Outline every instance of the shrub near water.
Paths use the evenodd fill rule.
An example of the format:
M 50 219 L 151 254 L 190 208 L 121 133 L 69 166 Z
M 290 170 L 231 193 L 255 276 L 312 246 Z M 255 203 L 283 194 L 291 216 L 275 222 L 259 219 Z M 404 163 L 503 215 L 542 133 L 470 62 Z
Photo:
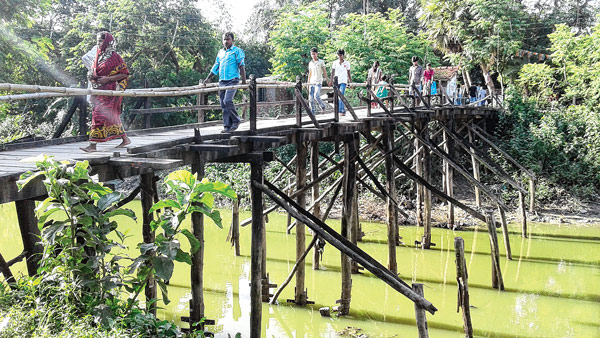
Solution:
M 223 183 L 197 179 L 196 175 L 184 170 L 172 172 L 165 179 L 168 194 L 174 198 L 161 200 L 151 208 L 151 212 L 162 208 L 160 216 L 149 225 L 156 237 L 152 243 L 138 243 L 140 256 L 133 258 L 110 254 L 113 248 L 123 248 L 124 234 L 119 231 L 115 216 L 135 217 L 133 211 L 117 207 L 122 195 L 102 185 L 96 176 L 90 176 L 87 160 L 73 164 L 66 161 L 59 162 L 42 155 L 37 162 L 38 171 L 25 173 L 17 183 L 21 189 L 40 176 L 48 192 L 48 198 L 38 205 L 37 209 L 44 250 L 37 276 L 30 279 L 20 278 L 11 291 L 6 284 L 0 284 L 0 335 L 10 337 L 82 337 L 111 336 L 178 337 L 183 335 L 172 322 L 158 320 L 150 311 L 156 300 L 150 300 L 145 307 L 140 306 L 138 296 L 147 284 L 155 280 L 161 290 L 163 303 L 169 303 L 166 285 L 172 274 L 175 261 L 191 264 L 191 257 L 202 245 L 190 231 L 181 227 L 186 217 L 196 212 L 207 215 L 221 228 L 221 218 L 218 211 L 213 209 L 215 193 L 231 198 L 237 197 L 234 191 Z M 179 240 L 184 238 L 190 242 L 190 252 L 181 250 Z M 203 336 L 202 332 L 198 331 L 190 336 Z M 114 233 L 119 240 L 110 240 Z
M 530 168 L 542 177 L 542 185 L 537 197 L 544 199 L 555 199 L 567 191 L 579 197 L 590 199 L 597 198 L 600 187 L 600 23 L 592 29 L 591 34 L 576 35 L 563 25 L 557 25 L 555 33 L 550 35 L 552 55 L 551 63 L 525 65 L 521 70 L 518 78 L 507 97 L 507 111 L 500 116 L 500 124 L 496 133 L 502 140 L 502 146 L 521 163 Z

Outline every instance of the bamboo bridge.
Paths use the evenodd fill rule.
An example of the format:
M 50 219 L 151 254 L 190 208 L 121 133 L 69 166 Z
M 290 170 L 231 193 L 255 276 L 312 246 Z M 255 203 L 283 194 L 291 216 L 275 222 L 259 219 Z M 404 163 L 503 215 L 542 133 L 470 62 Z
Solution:
M 493 95 L 486 97 L 487 104 L 456 104 L 443 93 L 431 96 L 408 96 L 408 86 L 389 84 L 389 97 L 377 98 L 370 84 L 352 84 L 359 92 L 360 105 L 352 107 L 349 100 L 335 86 L 325 89 L 333 92 L 333 110 L 312 116 L 301 82 L 263 82 L 251 76 L 248 84 L 235 86 L 249 96 L 249 101 L 240 105 L 248 108 L 249 115 L 235 132 L 221 133 L 222 121 L 205 121 L 205 110 L 219 108 L 207 103 L 207 95 L 219 91 L 215 85 L 175 88 L 143 88 L 119 92 L 83 89 L 0 84 L 0 91 L 20 93 L 0 97 L 0 101 L 34 99 L 65 96 L 75 97 L 63 122 L 58 127 L 54 138 L 0 145 L 0 203 L 15 202 L 25 252 L 7 261 L 0 255 L 0 270 L 7 279 L 12 264 L 25 258 L 30 275 L 36 272 L 36 261 L 30 258 L 40 250 L 37 238 L 39 232 L 34 211 L 35 202 L 46 195 L 45 189 L 40 180 L 18 192 L 15 182 L 26 171 L 35 169 L 35 164 L 22 160 L 42 154 L 51 155 L 60 160 L 88 160 L 102 182 L 134 176 L 141 176 L 140 186 L 126 199 L 132 199 L 141 191 L 144 231 L 150 231 L 148 225 L 154 217 L 148 211 L 157 196 L 155 172 L 188 165 L 201 177 L 207 162 L 250 163 L 251 177 L 250 191 L 252 218 L 241 222 L 234 217 L 232 236 L 239 256 L 239 226 L 251 224 L 251 337 L 261 337 L 262 302 L 275 303 L 281 290 L 295 276 L 295 295 L 293 302 L 300 306 L 311 303 L 305 284 L 305 257 L 322 239 L 341 251 L 341 296 L 335 309 L 339 315 L 347 314 L 350 309 L 353 273 L 364 268 L 415 303 L 418 325 L 423 326 L 426 311 L 434 314 L 437 308 L 426 299 L 418 285 L 411 286 L 397 276 L 396 247 L 399 243 L 398 226 L 400 215 L 406 220 L 411 215 L 423 229 L 423 237 L 415 241 L 423 249 L 431 248 L 432 196 L 447 204 L 447 224 L 450 229 L 455 225 L 454 209 L 458 207 L 474 218 L 502 228 L 507 255 L 510 260 L 510 249 L 505 213 L 509 208 L 496 193 L 480 180 L 480 165 L 518 192 L 523 236 L 527 236 L 526 197 L 529 193 L 529 209 L 534 209 L 535 176 L 495 145 L 492 137 L 486 130 L 486 124 L 496 119 L 502 101 Z M 135 97 L 138 101 L 125 126 L 136 116 L 142 116 L 144 128 L 127 132 L 132 144 L 126 149 L 115 149 L 113 144 L 98 144 L 98 153 L 84 153 L 78 149 L 87 144 L 87 103 L 84 95 L 109 95 Z M 270 290 L 276 287 L 268 278 L 265 251 L 267 247 L 264 216 L 281 207 L 295 220 L 297 261 L 288 277 L 273 295 Z M 358 184 L 387 203 L 388 262 L 378 262 L 356 245 L 361 239 L 358 218 Z M 204 317 L 204 302 L 202 286 L 204 255 L 203 248 L 193 257 L 191 282 L 190 321 L 197 322 Z M 149 115 L 183 111 L 197 112 L 198 123 L 151 129 Z M 415 212 L 406 210 L 401 206 L 395 183 L 400 178 L 413 181 L 416 187 Z M 197 106 L 151 108 L 151 97 L 197 95 Z M 453 197 L 454 177 L 457 173 L 473 185 L 476 205 L 470 206 Z M 490 148 L 530 178 L 528 187 L 514 180 L 489 154 Z M 257 101 L 260 88 L 293 91 L 291 100 L 269 102 Z M 324 223 L 340 194 L 342 207 L 341 234 Z M 292 113 L 278 118 L 259 116 L 259 107 L 289 106 Z M 297 154 L 287 164 L 274 155 L 273 148 L 295 144 Z M 281 163 L 282 170 L 273 183 L 264 179 L 263 170 L 265 164 L 274 161 Z M 75 113 L 79 115 L 79 136 L 60 138 Z M 203 243 L 204 237 L 203 218 L 192 217 L 193 234 Z M 334 143 L 334 154 L 319 153 L 319 145 L 323 142 Z M 336 173 L 342 176 L 324 191 L 319 184 Z M 504 289 L 499 266 L 493 269 L 497 287 Z M 386 181 L 380 183 L 373 171 L 384 166 Z M 346 104 L 347 114 L 341 117 L 338 112 L 338 98 Z M 286 186 L 277 183 L 286 175 L 293 177 L 295 182 Z M 313 250 L 313 269 L 319 269 L 319 250 Z M 145 296 L 156 299 L 156 286 L 150 284 Z M 459 159 L 460 153 L 470 159 L 470 169 L 466 169 Z M 495 221 L 489 213 L 490 208 L 499 211 L 499 221 Z M 312 240 L 307 246 L 305 226 L 311 229 Z M 338 162 L 331 156 L 343 153 L 343 160 Z M 328 195 L 329 202 L 324 209 L 321 204 Z M 144 232 L 144 239 L 153 237 Z

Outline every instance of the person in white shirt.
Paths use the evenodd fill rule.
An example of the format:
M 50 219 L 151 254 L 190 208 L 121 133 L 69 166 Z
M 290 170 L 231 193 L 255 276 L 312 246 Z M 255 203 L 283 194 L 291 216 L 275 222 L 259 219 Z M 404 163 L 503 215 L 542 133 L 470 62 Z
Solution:
M 337 75 L 338 81 L 338 87 L 341 93 L 344 94 L 348 83 L 351 83 L 350 64 L 348 61 L 344 60 L 345 52 L 342 48 L 337 51 L 338 60 L 333 61 L 331 76 L 331 80 L 329 85 L 332 85 L 334 79 Z M 341 99 L 339 101 L 339 113 L 341 116 L 345 116 L 345 107 Z
M 323 79 L 327 77 L 326 67 L 324 61 L 318 58 L 318 51 L 316 47 L 312 47 L 311 50 L 311 60 L 309 63 L 308 68 L 309 72 L 308 76 L 309 92 L 309 101 L 311 108 L 313 116 L 316 112 L 316 105 L 318 104 L 323 112 L 326 107 L 325 103 L 321 99 L 320 94 L 322 86 Z

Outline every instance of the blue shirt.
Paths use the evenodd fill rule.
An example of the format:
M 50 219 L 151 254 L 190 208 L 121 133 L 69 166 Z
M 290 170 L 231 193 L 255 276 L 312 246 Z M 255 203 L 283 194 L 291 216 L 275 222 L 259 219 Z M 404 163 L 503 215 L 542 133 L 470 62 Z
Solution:
M 220 49 L 220 50 L 216 58 L 215 63 L 212 68 L 211 71 L 214 75 L 218 75 L 220 81 L 225 81 L 230 80 L 236 78 L 240 78 L 239 66 L 245 66 L 245 56 L 244 51 L 236 46 L 231 46 L 228 50 Z

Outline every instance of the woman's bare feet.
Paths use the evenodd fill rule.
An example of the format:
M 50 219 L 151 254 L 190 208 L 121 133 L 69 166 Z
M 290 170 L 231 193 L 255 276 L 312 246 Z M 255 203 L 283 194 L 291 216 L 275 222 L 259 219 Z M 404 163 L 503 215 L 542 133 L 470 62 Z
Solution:
M 95 152 L 97 151 L 96 146 L 96 144 L 92 143 L 89 146 L 84 148 L 80 147 L 81 150 L 85 152 L 92 153 L 90 152 Z
M 124 148 L 131 143 L 131 141 L 125 134 L 122 138 L 122 142 L 117 146 L 115 147 L 118 148 Z

